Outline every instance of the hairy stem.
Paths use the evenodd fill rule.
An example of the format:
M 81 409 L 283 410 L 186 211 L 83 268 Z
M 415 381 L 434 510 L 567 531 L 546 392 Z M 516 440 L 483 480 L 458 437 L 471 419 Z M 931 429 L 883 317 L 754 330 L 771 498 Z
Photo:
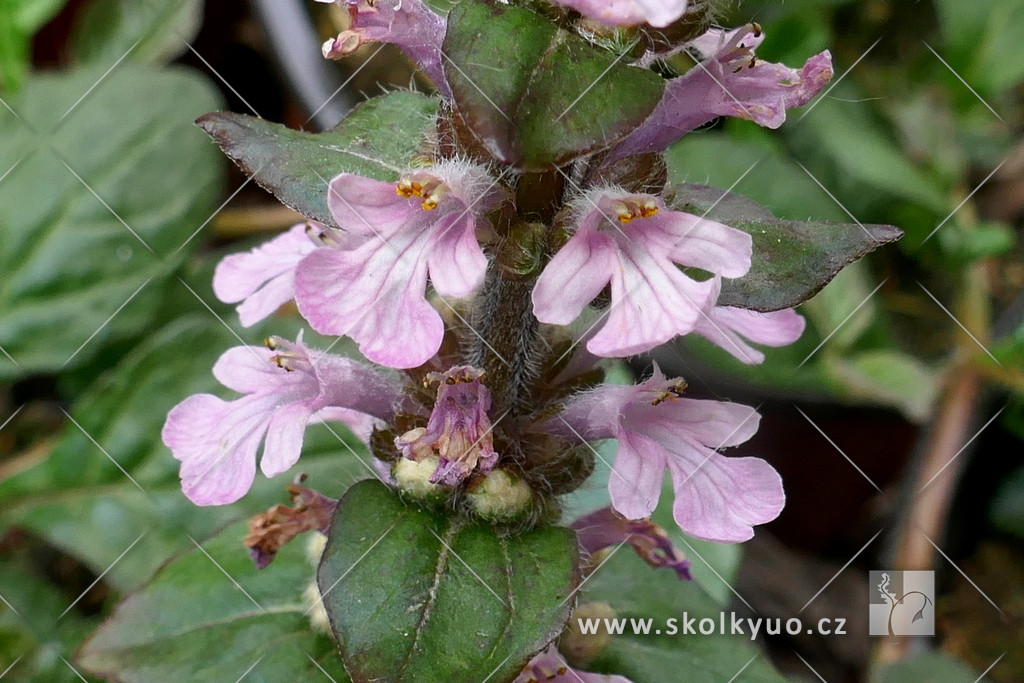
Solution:
M 486 383 L 492 394 L 498 416 L 508 412 L 513 417 L 519 414 L 525 400 L 529 397 L 534 376 L 536 348 L 539 342 L 539 324 L 532 312 L 531 292 L 535 280 L 515 281 L 507 279 L 493 263 L 489 270 L 473 321 L 475 336 L 470 354 L 470 364 L 483 370 L 486 375 Z

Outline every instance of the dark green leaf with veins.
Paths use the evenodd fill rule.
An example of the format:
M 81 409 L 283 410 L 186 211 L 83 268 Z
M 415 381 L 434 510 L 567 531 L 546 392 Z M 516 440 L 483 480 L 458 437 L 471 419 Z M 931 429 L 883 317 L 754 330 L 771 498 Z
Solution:
M 650 113 L 662 96 L 663 80 L 653 72 L 625 64 L 614 54 L 596 47 L 576 35 L 560 29 L 535 12 L 483 0 L 464 0 L 449 13 L 444 45 L 445 71 L 460 116 L 493 156 L 504 162 L 532 169 L 548 169 L 551 164 L 561 165 L 579 156 L 604 149 L 639 125 Z
M 355 484 L 340 502 L 318 573 L 320 589 L 350 677 L 356 682 L 385 680 L 395 683 L 434 681 L 478 683 L 483 680 L 505 681 L 513 679 L 533 655 L 559 634 L 574 603 L 574 590 L 579 584 L 578 554 L 574 532 L 560 527 L 541 528 L 518 535 L 502 535 L 490 526 L 405 505 L 390 489 L 375 480 Z
M 125 600 L 83 646 L 76 659 L 85 670 L 105 678 L 124 682 L 179 681 L 208 682 L 243 680 L 264 681 L 347 680 L 329 638 L 312 630 L 303 593 L 312 581 L 314 569 L 305 557 L 303 538 L 281 549 L 270 570 L 258 571 L 240 541 L 246 533 L 246 522 L 239 522 L 165 565 L 148 585 Z
M 396 92 L 361 103 L 332 131 L 317 134 L 294 130 L 265 120 L 231 112 L 216 112 L 200 117 L 198 123 L 242 170 L 286 205 L 310 219 L 337 228 L 327 205 L 328 183 L 334 176 L 347 172 L 385 181 L 396 180 L 408 167 L 433 125 L 437 100 L 412 92 Z

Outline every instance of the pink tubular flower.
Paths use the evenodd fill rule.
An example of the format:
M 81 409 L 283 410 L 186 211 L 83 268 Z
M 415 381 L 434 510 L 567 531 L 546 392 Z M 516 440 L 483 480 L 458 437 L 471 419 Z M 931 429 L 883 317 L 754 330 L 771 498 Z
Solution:
M 249 327 L 271 315 L 281 306 L 294 298 L 294 274 L 296 265 L 318 246 L 306 235 L 312 224 L 301 223 L 248 252 L 229 255 L 219 263 L 214 273 L 213 287 L 216 297 L 226 303 L 242 303 L 236 308 L 243 327 Z
M 336 59 L 352 54 L 362 45 L 369 42 L 382 42 L 396 44 L 433 81 L 444 96 L 450 96 L 442 67 L 441 47 L 446 28 L 444 18 L 434 12 L 421 0 L 337 0 L 338 4 L 347 9 L 350 17 L 350 28 L 324 43 L 321 50 L 326 58 Z M 336 0 L 316 0 L 325 3 L 332 3 Z
M 359 343 L 361 352 L 372 361 L 395 368 L 414 368 L 428 361 L 439 349 L 445 331 L 441 317 L 426 300 L 427 273 L 438 294 L 460 298 L 470 295 L 482 282 L 488 261 L 476 237 L 477 224 L 484 213 L 495 206 L 500 195 L 483 169 L 461 161 L 437 163 L 431 170 L 408 173 L 397 183 L 384 182 L 349 174 L 341 174 L 330 182 L 329 206 L 333 216 L 346 235 L 359 238 L 357 246 L 344 245 L 312 251 L 297 267 L 295 282 L 297 307 L 313 328 L 323 334 L 349 336 Z
M 698 320 L 694 333 L 704 337 L 746 364 L 758 364 L 764 362 L 765 354 L 749 345 L 747 341 L 770 347 L 782 347 L 793 343 L 799 339 L 805 328 L 807 321 L 793 309 L 786 309 L 764 313 L 736 307 L 716 306 Z
M 675 491 L 673 516 L 684 532 L 701 539 L 727 543 L 745 541 L 753 536 L 753 525 L 766 523 L 779 515 L 785 500 L 780 476 L 766 461 L 751 457 L 725 457 L 716 450 L 746 442 L 757 430 L 760 416 L 751 408 L 734 403 L 680 398 L 685 382 L 666 379 L 656 367 L 653 377 L 637 386 L 602 386 L 572 398 L 560 414 L 548 422 L 544 429 L 567 437 L 587 440 L 617 438 L 618 445 L 609 484 L 613 507 L 629 520 L 650 517 L 659 499 L 664 471 L 668 469 Z
M 585 672 L 570 667 L 558 652 L 553 644 L 533 658 L 513 683 L 631 683 L 630 679 L 617 675 L 608 675 Z
M 620 357 L 644 352 L 678 335 L 692 332 L 703 311 L 712 308 L 718 289 L 713 278 L 701 283 L 682 273 L 676 264 L 700 268 L 725 277 L 744 276 L 751 264 L 752 238 L 746 233 L 689 213 L 665 210 L 664 202 L 651 195 L 632 195 L 620 190 L 600 190 L 577 203 L 579 219 L 572 237 L 552 258 L 538 279 L 532 296 L 535 316 L 544 323 L 567 325 L 611 282 L 611 304 L 606 321 L 587 343 L 588 351 L 602 357 Z
M 459 366 L 442 373 L 429 373 L 428 380 L 438 384 L 437 399 L 426 428 L 413 429 L 397 438 L 395 443 L 407 459 L 418 461 L 431 455 L 438 455 L 440 462 L 429 482 L 455 487 L 476 470 L 485 473 L 492 470 L 499 456 L 493 449 L 492 428 L 487 412 L 491 407 L 491 394 L 481 381 L 483 372 L 468 366 Z
M 833 77 L 831 55 L 827 50 L 811 57 L 800 70 L 756 59 L 753 51 L 765 38 L 756 24 L 728 31 L 712 30 L 688 44 L 695 52 L 709 56 L 682 76 L 669 81 L 659 105 L 640 126 L 615 145 L 606 158 L 605 163 L 636 154 L 660 152 L 686 133 L 720 116 L 731 116 L 752 120 L 763 127 L 777 128 L 786 120 L 786 109 L 806 105 Z
M 209 394 L 192 395 L 171 409 L 162 431 L 162 440 L 181 463 L 180 473 L 184 494 L 197 505 L 218 505 L 234 502 L 246 493 L 254 480 L 257 451 L 263 442 L 262 472 L 270 478 L 287 470 L 299 459 L 305 427 L 312 420 L 351 422 L 351 418 L 390 420 L 401 399 L 399 384 L 348 358 L 311 352 L 299 338 L 295 343 L 276 338 L 268 340 L 268 348 L 240 346 L 227 350 L 214 365 L 213 374 L 224 386 L 245 395 L 229 402 Z M 365 421 L 358 422 L 356 428 L 366 428 Z
M 672 568 L 680 580 L 693 580 L 689 570 L 690 563 L 672 543 L 664 529 L 648 519 L 636 520 L 627 520 L 617 513 L 609 506 L 584 515 L 575 521 L 571 526 L 576 532 L 580 546 L 587 553 L 592 555 L 606 548 L 628 542 L 642 559 L 654 568 Z
M 657 28 L 662 28 L 679 19 L 686 11 L 688 0 L 555 0 L 560 4 L 567 6 L 596 21 L 611 26 L 628 26 L 646 23 Z

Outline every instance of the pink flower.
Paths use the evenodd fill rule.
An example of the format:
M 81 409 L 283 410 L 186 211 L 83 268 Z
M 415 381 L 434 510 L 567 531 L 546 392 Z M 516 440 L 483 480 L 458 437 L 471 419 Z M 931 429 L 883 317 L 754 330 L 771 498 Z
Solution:
M 396 44 L 430 78 L 445 96 L 450 95 L 442 68 L 441 47 L 446 28 L 444 18 L 434 12 L 421 0 L 338 0 L 338 4 L 348 9 L 350 20 L 350 28 L 322 44 L 322 52 L 326 58 L 337 59 L 351 54 L 364 44 L 370 42 L 382 42 Z M 335 0 L 316 0 L 320 2 L 331 3 Z
M 587 554 L 592 555 L 606 548 L 628 542 L 642 559 L 654 568 L 667 567 L 673 569 L 681 580 L 692 580 L 689 569 L 690 563 L 685 557 L 672 543 L 664 529 L 648 519 L 634 520 L 627 520 L 617 513 L 609 506 L 584 515 L 575 521 L 571 526 L 576 532 L 580 546 Z
M 631 683 L 630 679 L 617 675 L 604 675 L 580 671 L 569 666 L 558 652 L 553 644 L 533 658 L 513 683 Z
M 710 309 L 718 292 L 714 278 L 701 283 L 684 274 L 676 264 L 700 268 L 725 277 L 741 277 L 750 267 L 752 240 L 748 234 L 719 223 L 684 212 L 666 210 L 663 201 L 651 195 L 631 195 L 620 190 L 609 189 L 590 193 L 575 205 L 579 216 L 573 235 L 545 267 L 532 294 L 535 315 L 541 322 L 563 325 L 569 324 L 611 282 L 611 305 L 605 323 L 587 343 L 587 349 L 597 356 L 620 357 L 644 352 L 677 336 L 693 331 L 704 310 Z
M 399 384 L 348 358 L 312 352 L 302 344 L 301 338 L 293 343 L 275 337 L 268 341 L 268 348 L 240 346 L 225 351 L 213 368 L 214 376 L 225 386 L 244 395 L 230 402 L 209 394 L 192 395 L 170 410 L 161 437 L 181 464 L 180 474 L 185 495 L 197 505 L 218 505 L 234 502 L 248 491 L 254 479 L 257 451 L 263 442 L 262 472 L 270 478 L 289 469 L 299 458 L 306 426 L 312 420 L 348 422 L 357 414 L 360 418 L 357 428 L 366 428 L 365 419 L 390 420 L 401 399 Z
M 694 333 L 702 336 L 728 352 L 741 361 L 748 364 L 758 364 L 764 362 L 765 354 L 749 345 L 747 341 L 771 347 L 782 347 L 798 341 L 807 323 L 794 309 L 786 309 L 764 313 L 736 307 L 715 306 L 698 320 Z
M 483 473 L 489 472 L 497 462 L 498 455 L 493 448 L 492 427 L 488 413 L 491 407 L 490 391 L 482 384 L 483 372 L 468 366 L 459 366 L 442 373 L 428 373 L 428 380 L 438 385 L 437 399 L 426 428 L 413 429 L 397 438 L 395 443 L 407 459 L 418 461 L 430 455 L 439 455 L 440 464 L 428 481 L 432 483 L 455 487 L 477 470 Z
M 614 147 L 606 158 L 605 163 L 636 154 L 659 152 L 686 133 L 720 116 L 731 116 L 752 120 L 763 127 L 778 128 L 785 121 L 787 109 L 807 104 L 833 77 L 831 54 L 827 50 L 812 57 L 799 70 L 757 59 L 753 50 L 765 39 L 758 25 L 754 24 L 729 31 L 711 30 L 687 45 L 692 51 L 709 57 L 682 76 L 671 80 L 667 85 L 662 99 L 648 118 Z
M 213 287 L 216 297 L 226 303 L 242 303 L 236 308 L 243 327 L 249 327 L 271 315 L 281 306 L 294 298 L 294 274 L 296 265 L 318 245 L 306 234 L 314 226 L 303 222 L 248 252 L 229 255 L 219 263 L 214 273 Z
M 316 331 L 330 335 L 347 335 L 359 343 L 361 352 L 372 361 L 395 368 L 414 368 L 428 361 L 438 351 L 445 331 L 441 317 L 426 300 L 427 275 L 438 294 L 459 298 L 469 296 L 482 282 L 488 261 L 475 235 L 481 216 L 495 206 L 500 196 L 484 169 L 458 161 L 439 163 L 430 170 L 408 173 L 397 183 L 384 182 L 349 174 L 341 174 L 330 182 L 329 206 L 334 218 L 349 237 L 358 237 L 357 245 L 318 249 L 306 256 L 297 268 L 295 281 L 296 299 L 300 311 Z
M 604 24 L 614 26 L 626 26 L 646 23 L 658 28 L 662 28 L 679 19 L 686 11 L 688 0 L 555 0 L 560 4 L 573 8 L 589 18 Z
M 779 514 L 785 501 L 781 479 L 770 465 L 759 458 L 722 456 L 716 450 L 745 442 L 756 432 L 760 418 L 752 408 L 732 403 L 681 398 L 685 383 L 680 380 L 667 380 L 656 367 L 653 377 L 637 386 L 602 386 L 577 396 L 568 402 L 560 415 L 550 420 L 543 428 L 566 437 L 587 440 L 617 438 L 618 444 L 609 484 L 613 507 L 629 520 L 649 517 L 658 505 L 664 471 L 668 469 L 675 491 L 673 517 L 683 531 L 698 538 L 725 543 L 745 541 L 753 536 L 753 525 L 769 522 Z

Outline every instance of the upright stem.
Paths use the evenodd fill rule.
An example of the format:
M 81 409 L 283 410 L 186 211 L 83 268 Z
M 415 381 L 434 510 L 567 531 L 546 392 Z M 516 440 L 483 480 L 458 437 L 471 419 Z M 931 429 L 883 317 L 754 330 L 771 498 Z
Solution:
M 535 279 L 516 281 L 505 278 L 497 264 L 491 263 L 473 322 L 475 336 L 470 354 L 470 364 L 483 370 L 487 376 L 485 382 L 492 394 L 498 416 L 510 411 L 510 416 L 518 415 L 523 403 L 531 392 L 531 381 L 535 375 L 535 361 L 539 324 L 532 311 L 531 293 Z
M 469 362 L 485 372 L 487 385 L 495 402 L 496 414 L 514 417 L 520 414 L 532 391 L 532 381 L 537 373 L 537 347 L 540 342 L 539 323 L 533 314 L 531 294 L 543 260 L 552 221 L 562 205 L 565 183 L 564 176 L 557 168 L 548 171 L 525 173 L 519 178 L 515 190 L 515 210 L 505 216 L 499 231 L 503 240 L 491 262 L 472 322 L 474 336 Z

